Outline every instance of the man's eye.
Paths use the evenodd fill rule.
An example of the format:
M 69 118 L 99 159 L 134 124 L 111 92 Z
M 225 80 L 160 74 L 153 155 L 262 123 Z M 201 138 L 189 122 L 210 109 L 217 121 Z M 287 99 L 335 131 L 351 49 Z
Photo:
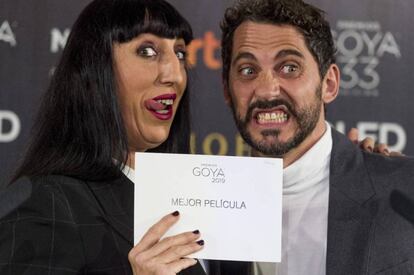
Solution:
M 153 57 L 157 55 L 157 53 L 154 48 L 146 46 L 138 49 L 138 53 L 140 56 L 147 57 Z
M 240 68 L 240 72 L 242 75 L 249 76 L 253 74 L 254 74 L 254 69 L 250 67 L 246 67 L 241 69 Z
M 186 57 L 186 52 L 184 51 L 177 51 L 176 54 L 177 58 L 182 61 L 185 61 Z
M 281 70 L 283 72 L 281 73 L 288 74 L 293 73 L 298 71 L 298 67 L 296 65 L 288 64 L 289 65 L 284 65 Z

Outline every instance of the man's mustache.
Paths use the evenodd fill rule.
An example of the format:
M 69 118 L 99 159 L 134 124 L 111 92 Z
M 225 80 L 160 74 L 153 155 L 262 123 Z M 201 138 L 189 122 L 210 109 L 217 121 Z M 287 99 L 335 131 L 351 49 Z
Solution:
M 287 101 L 283 99 L 276 99 L 272 100 L 259 100 L 254 102 L 249 105 L 246 115 L 245 119 L 245 123 L 249 123 L 252 118 L 252 114 L 255 109 L 269 109 L 274 108 L 280 106 L 285 106 L 288 111 L 290 115 L 296 117 L 297 113 L 292 104 Z

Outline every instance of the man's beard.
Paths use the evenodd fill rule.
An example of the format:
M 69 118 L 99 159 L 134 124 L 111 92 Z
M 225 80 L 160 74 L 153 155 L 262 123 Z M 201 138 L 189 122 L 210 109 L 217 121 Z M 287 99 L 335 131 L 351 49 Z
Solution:
M 319 85 L 315 93 L 315 100 L 309 105 L 302 108 L 296 108 L 289 102 L 283 99 L 277 99 L 269 101 L 260 100 L 251 104 L 248 109 L 244 120 L 238 114 L 233 99 L 232 111 L 238 129 L 244 141 L 252 147 L 252 148 L 265 155 L 272 156 L 282 156 L 298 146 L 310 135 L 315 128 L 319 119 L 322 104 L 321 95 L 321 86 Z M 297 124 L 297 130 L 293 137 L 292 137 L 285 142 L 280 142 L 278 141 L 267 144 L 265 140 L 254 140 L 252 136 L 247 129 L 249 122 L 253 119 L 252 114 L 255 108 L 264 109 L 268 109 L 276 107 L 284 104 L 289 113 L 289 119 L 295 119 Z M 264 137 L 271 136 L 278 138 L 280 134 L 280 130 L 276 129 L 261 130 L 261 135 Z

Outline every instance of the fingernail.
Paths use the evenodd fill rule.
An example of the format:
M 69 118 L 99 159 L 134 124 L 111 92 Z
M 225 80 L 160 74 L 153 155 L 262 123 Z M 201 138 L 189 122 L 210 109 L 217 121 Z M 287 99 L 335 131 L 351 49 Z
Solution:
M 367 147 L 368 151 L 373 152 L 373 148 L 370 146 Z
M 191 233 L 195 234 L 199 234 L 200 233 L 199 230 L 195 230 Z
M 200 240 L 195 243 L 199 244 L 201 246 L 205 245 L 204 244 L 204 240 Z
M 180 214 L 179 211 L 176 211 L 171 214 L 174 216 L 178 216 Z
M 389 155 L 390 154 L 388 149 L 384 149 L 384 153 L 387 155 Z

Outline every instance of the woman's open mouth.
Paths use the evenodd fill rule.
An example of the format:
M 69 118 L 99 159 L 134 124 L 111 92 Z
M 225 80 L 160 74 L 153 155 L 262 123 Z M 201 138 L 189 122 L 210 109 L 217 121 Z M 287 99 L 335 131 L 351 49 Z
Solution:
M 167 120 L 172 118 L 173 114 L 173 105 L 176 98 L 176 94 L 164 94 L 145 101 L 145 105 L 147 109 L 148 110 L 157 118 L 161 120 Z

